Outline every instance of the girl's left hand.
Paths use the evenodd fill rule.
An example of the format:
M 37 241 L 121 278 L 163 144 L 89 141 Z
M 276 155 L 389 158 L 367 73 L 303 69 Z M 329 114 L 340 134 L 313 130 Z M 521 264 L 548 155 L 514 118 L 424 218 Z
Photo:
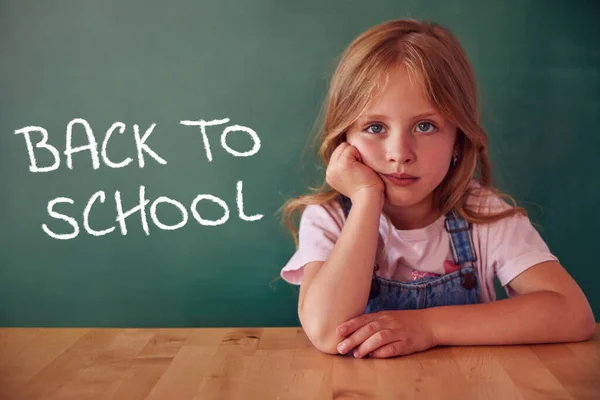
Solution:
M 377 358 L 384 358 L 405 355 L 426 350 L 437 345 L 432 325 L 421 310 L 402 310 L 398 311 L 383 311 L 361 315 L 342 324 L 337 327 L 337 333 L 345 338 L 338 346 L 338 350 L 342 355 L 353 349 L 354 358 L 361 358 L 367 355 Z

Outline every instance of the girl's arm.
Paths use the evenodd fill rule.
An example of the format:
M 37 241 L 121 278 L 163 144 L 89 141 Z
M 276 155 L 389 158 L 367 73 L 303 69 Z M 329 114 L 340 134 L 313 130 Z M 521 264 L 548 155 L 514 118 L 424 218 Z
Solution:
M 595 329 L 594 315 L 585 296 L 577 284 L 557 261 L 548 261 L 536 265 L 523 272 L 510 282 L 510 286 L 519 296 L 490 303 L 473 305 L 439 307 L 423 310 L 431 324 L 438 345 L 480 345 L 566 342 L 587 340 L 591 337 Z
M 352 207 L 338 239 L 327 261 L 310 263 L 305 266 L 299 295 L 298 314 L 304 330 L 308 337 L 316 348 L 323 352 L 337 354 L 336 346 L 342 339 L 336 332 L 336 327 L 346 321 L 364 313 L 368 299 L 377 246 L 380 217 L 383 205 L 383 193 L 365 192 L 352 199 Z
M 511 281 L 510 285 L 520 296 L 485 304 L 443 306 L 417 310 L 384 311 L 362 315 L 340 325 L 337 331 L 345 337 L 339 348 L 342 354 L 354 349 L 354 356 L 360 358 L 368 354 L 374 357 L 383 358 L 409 354 L 440 345 L 505 345 L 583 341 L 591 338 L 595 330 L 594 317 L 588 302 L 580 288 L 557 261 L 547 261 L 529 268 Z

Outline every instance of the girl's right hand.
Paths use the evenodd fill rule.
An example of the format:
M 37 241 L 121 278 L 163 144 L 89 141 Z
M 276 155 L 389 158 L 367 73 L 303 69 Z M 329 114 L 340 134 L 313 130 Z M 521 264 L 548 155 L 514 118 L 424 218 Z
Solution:
M 357 196 L 370 195 L 374 195 L 384 197 L 385 184 L 378 174 L 374 170 L 362 163 L 362 158 L 357 148 L 351 145 L 346 142 L 342 142 L 333 152 L 326 171 L 326 182 L 334 189 L 349 198 L 354 202 Z

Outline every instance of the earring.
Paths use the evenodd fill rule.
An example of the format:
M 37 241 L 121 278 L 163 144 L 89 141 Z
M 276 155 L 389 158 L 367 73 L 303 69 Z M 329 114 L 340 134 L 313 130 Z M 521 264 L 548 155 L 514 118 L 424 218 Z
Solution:
M 456 167 L 456 164 L 457 166 L 459 156 L 458 153 L 454 153 L 453 157 L 452 158 L 451 165 L 452 167 Z

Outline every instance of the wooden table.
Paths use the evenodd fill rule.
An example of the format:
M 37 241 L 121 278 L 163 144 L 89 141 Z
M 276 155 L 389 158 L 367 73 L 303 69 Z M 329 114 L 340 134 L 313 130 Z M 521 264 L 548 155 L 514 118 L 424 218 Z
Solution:
M 64 329 L 0 328 L 0 399 L 128 399 L 220 399 L 338 399 L 361 398 L 384 399 L 504 399 L 600 399 L 600 334 L 596 333 L 593 340 L 583 343 L 523 346 L 467 347 L 438 347 L 422 353 L 389 359 L 355 359 L 344 356 L 323 354 L 314 349 L 301 328 L 101 329 Z

